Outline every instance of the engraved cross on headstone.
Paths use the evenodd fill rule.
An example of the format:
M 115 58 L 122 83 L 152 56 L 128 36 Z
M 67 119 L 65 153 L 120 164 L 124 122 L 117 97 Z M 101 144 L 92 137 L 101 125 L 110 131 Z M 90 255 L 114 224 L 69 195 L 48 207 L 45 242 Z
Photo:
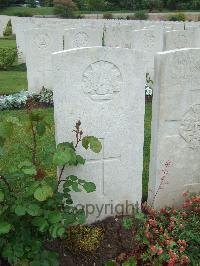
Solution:
M 120 162 L 121 156 L 122 155 L 115 156 L 111 156 L 107 157 L 105 153 L 105 150 L 104 139 L 100 138 L 100 139 L 102 146 L 102 153 L 101 151 L 102 157 L 98 159 L 90 159 L 86 161 L 90 163 L 101 162 L 102 164 L 102 176 L 100 186 L 100 190 L 103 196 L 104 194 L 105 196 L 105 163 L 108 162 L 113 162 L 117 161 Z

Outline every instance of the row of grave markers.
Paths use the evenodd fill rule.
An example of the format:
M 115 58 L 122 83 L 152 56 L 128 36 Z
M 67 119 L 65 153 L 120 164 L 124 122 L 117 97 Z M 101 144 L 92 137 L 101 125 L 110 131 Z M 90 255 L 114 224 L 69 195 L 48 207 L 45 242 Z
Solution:
M 78 26 L 74 28 L 70 28 L 70 30 L 66 24 L 58 25 L 58 24 L 50 26 L 48 21 L 40 27 L 31 29 L 33 23 L 28 24 L 27 28 L 31 28 L 29 30 L 21 31 L 22 35 L 21 42 L 23 41 L 22 57 L 22 61 L 26 61 L 27 66 L 28 88 L 30 92 L 39 92 L 44 87 L 52 90 L 52 79 L 51 54 L 58 51 L 84 47 L 93 47 L 97 46 L 116 47 L 126 48 L 139 50 L 145 52 L 145 63 L 147 67 L 147 71 L 152 79 L 154 79 L 154 57 L 157 52 L 183 48 L 198 48 L 200 43 L 200 30 L 199 25 L 191 27 L 186 30 L 170 30 L 170 26 L 157 23 L 148 27 L 141 28 L 142 24 L 137 23 L 133 24 L 124 24 L 120 21 L 117 26 L 110 22 L 104 23 L 93 25 L 91 25 L 91 20 L 88 21 L 82 20 L 84 26 L 80 27 L 80 20 L 75 20 Z M 17 40 L 19 40 L 20 33 L 17 29 Z M 184 24 L 173 24 L 179 27 Z
M 82 167 L 68 169 L 66 174 L 73 174 L 91 179 L 97 186 L 97 191 L 90 195 L 82 193 L 74 195 L 74 201 L 83 205 L 90 215 L 88 221 L 92 222 L 110 215 L 114 208 L 116 213 L 120 206 L 122 211 L 127 211 L 127 205 L 141 203 L 142 193 L 143 150 L 144 140 L 144 119 L 145 101 L 144 92 L 145 58 L 143 52 L 130 49 L 102 47 L 90 47 L 53 53 L 54 106 L 56 130 L 56 142 L 60 143 L 74 138 L 72 130 L 76 121 L 81 120 L 84 134 L 96 136 L 101 139 L 103 149 L 101 153 L 97 155 L 89 154 L 80 148 L 79 153 L 87 158 L 87 163 Z M 200 142 L 200 48 L 187 48 L 157 54 L 155 58 L 155 85 L 153 101 L 152 135 L 149 189 L 149 203 L 158 208 L 166 206 L 176 206 L 181 203 L 182 193 L 186 191 L 195 192 L 200 192 L 200 178 L 199 174 L 200 166 L 199 154 Z
M 83 206 L 88 214 L 88 222 L 92 222 L 120 212 L 130 212 L 132 204 L 141 203 L 142 193 L 142 182 L 143 160 L 145 101 L 144 91 L 145 81 L 144 77 L 148 69 L 147 54 L 141 49 L 142 41 L 137 43 L 136 50 L 118 47 L 87 47 L 63 50 L 62 36 L 59 31 L 52 29 L 53 33 L 49 34 L 49 29 L 45 32 L 41 29 L 32 29 L 24 33 L 30 46 L 26 45 L 27 49 L 26 55 L 27 67 L 32 63 L 39 71 L 46 75 L 52 85 L 54 96 L 54 110 L 56 137 L 56 142 L 60 143 L 74 139 L 73 129 L 76 122 L 80 120 L 85 135 L 94 135 L 101 140 L 103 148 L 100 154 L 87 153 L 80 146 L 77 151 L 86 158 L 88 162 L 83 166 L 67 169 L 66 175 L 74 174 L 94 182 L 98 190 L 92 194 L 78 193 L 73 194 L 75 204 Z M 154 94 L 153 101 L 151 153 L 148 202 L 158 208 L 168 205 L 175 206 L 181 204 L 181 194 L 185 191 L 200 192 L 200 157 L 199 153 L 200 147 L 200 48 L 187 48 L 157 53 L 154 57 Z M 45 42 L 46 34 L 48 34 L 47 40 L 54 37 L 54 42 Z M 145 29 L 136 32 L 150 32 L 155 29 Z M 32 78 L 39 83 L 41 79 L 37 75 Z M 33 47 L 39 47 L 39 49 L 31 54 Z M 42 57 L 41 64 L 38 62 L 38 57 Z M 197 30 L 190 29 L 190 35 Z M 50 51 L 46 54 L 47 46 Z M 62 45 L 57 41 L 61 39 Z M 113 30 L 108 26 L 109 31 Z

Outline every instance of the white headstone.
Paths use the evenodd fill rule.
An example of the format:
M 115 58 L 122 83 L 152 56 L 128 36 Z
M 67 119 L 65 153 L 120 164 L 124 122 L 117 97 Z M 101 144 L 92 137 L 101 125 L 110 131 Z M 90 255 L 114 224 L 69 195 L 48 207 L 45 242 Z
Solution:
M 59 31 L 51 30 L 46 28 L 44 29 L 35 29 L 27 31 L 25 35 L 26 47 L 26 61 L 27 67 L 28 89 L 31 92 L 39 92 L 43 86 L 48 89 L 52 89 L 52 79 L 53 77 L 52 70 L 51 53 L 63 50 L 63 40 L 62 35 Z
M 150 76 L 153 80 L 154 74 L 154 57 L 157 52 L 162 52 L 163 50 L 163 30 L 159 28 L 156 27 L 154 28 L 145 29 L 133 31 L 132 35 L 132 39 L 131 41 L 132 45 L 131 48 L 143 51 L 147 52 L 146 53 L 145 61 L 147 66 L 147 71 L 150 75 Z
M 131 25 L 119 25 L 115 26 L 105 26 L 104 29 L 104 45 L 107 46 L 112 47 L 131 48 L 132 40 L 131 41 L 132 32 L 136 29 L 138 29 L 135 26 Z
M 200 98 L 200 49 L 182 49 L 161 53 L 156 56 L 155 65 L 156 69 L 155 74 L 155 84 L 153 102 L 152 140 L 151 147 L 150 177 L 149 186 L 149 202 L 154 202 L 154 206 L 158 208 L 166 206 L 171 206 L 180 204 L 182 198 L 181 194 L 185 191 L 195 192 L 200 191 Z
M 122 204 L 125 209 L 126 203 L 133 204 L 141 202 L 142 192 L 143 145 L 144 119 L 144 84 L 145 66 L 143 60 L 143 53 L 129 49 L 101 47 L 94 47 L 69 50 L 53 54 L 54 78 L 54 110 L 56 134 L 56 139 L 57 143 L 75 140 L 73 130 L 76 123 L 79 119 L 82 123 L 82 128 L 85 136 L 90 135 L 97 137 L 102 141 L 103 148 L 100 154 L 96 154 L 86 151 L 79 145 L 78 152 L 87 159 L 87 163 L 83 166 L 79 166 L 74 169 L 69 167 L 66 173 L 67 175 L 74 174 L 83 179 L 89 180 L 95 183 L 97 188 L 96 192 L 89 194 L 83 192 L 74 194 L 74 201 L 83 205 L 92 204 L 94 211 L 88 218 L 88 222 L 93 222 L 99 219 L 116 214 L 117 204 Z M 98 214 L 97 208 L 103 208 L 101 215 Z M 110 210 L 109 204 L 113 204 L 113 212 Z M 105 204 L 108 204 L 108 208 L 105 212 Z
M 191 30 L 169 31 L 165 32 L 164 39 L 164 49 L 165 51 L 170 50 L 185 48 L 196 48 L 200 47 L 200 30 L 198 29 L 191 29 Z
M 87 26 L 83 26 L 85 27 L 71 29 L 65 30 L 64 35 L 64 49 L 66 50 L 76 48 L 85 47 L 100 46 L 102 45 L 103 33 L 103 27 L 98 27 L 98 26 L 94 28 Z

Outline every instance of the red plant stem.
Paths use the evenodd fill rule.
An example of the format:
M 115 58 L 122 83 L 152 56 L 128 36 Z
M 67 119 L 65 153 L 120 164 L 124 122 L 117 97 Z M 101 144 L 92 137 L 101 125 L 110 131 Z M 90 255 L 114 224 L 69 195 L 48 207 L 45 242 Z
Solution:
M 79 120 L 76 124 L 76 130 L 74 130 L 72 131 L 76 133 L 76 140 L 75 149 L 77 148 L 80 141 L 81 141 L 82 135 L 83 133 L 81 129 L 80 131 L 80 127 L 81 123 Z M 57 191 L 59 187 L 59 186 L 62 181 L 62 179 L 61 181 L 62 175 L 65 169 L 66 165 L 66 164 L 62 166 L 59 177 L 58 178 Z
M 155 194 L 154 195 L 153 200 L 151 205 L 153 208 L 153 206 L 155 202 L 155 200 L 159 192 L 162 188 L 163 184 L 164 185 L 166 177 L 167 177 L 168 173 L 167 169 L 170 165 L 170 161 L 167 161 L 165 164 L 165 168 L 163 172 L 164 172 L 164 174 L 161 178 L 161 181 Z

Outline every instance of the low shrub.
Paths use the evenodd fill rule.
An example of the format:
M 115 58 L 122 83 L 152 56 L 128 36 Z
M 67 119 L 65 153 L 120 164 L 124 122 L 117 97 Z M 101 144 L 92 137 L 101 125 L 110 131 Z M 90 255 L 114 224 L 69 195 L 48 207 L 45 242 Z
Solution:
M 29 92 L 27 91 L 21 91 L 21 92 L 9 95 L 1 96 L 0 97 L 0 110 L 4 110 L 19 109 L 25 107 L 26 104 L 30 96 Z
M 27 106 L 30 102 L 35 103 L 37 106 L 37 103 L 42 104 L 43 104 L 46 106 L 52 106 L 53 104 L 53 92 L 44 88 L 43 88 L 39 94 L 36 94 L 30 93 L 27 91 L 21 91 L 21 92 L 8 95 L 0 96 L 0 110 L 1 110 L 21 109 Z
M 137 20 L 147 20 L 148 19 L 148 15 L 146 11 L 142 10 L 138 11 L 137 10 L 134 14 L 134 19 Z
M 38 151 L 38 142 L 52 127 L 41 113 L 28 109 L 27 134 L 30 135 L 31 143 L 16 143 L 22 148 L 27 150 L 27 159 L 21 162 L 15 168 L 11 165 L 8 172 L 0 168 L 0 255 L 12 265 L 18 266 L 27 265 L 38 265 L 59 266 L 58 255 L 45 248 L 45 244 L 55 239 L 59 239 L 67 236 L 67 230 L 70 226 L 85 223 L 86 219 L 85 213 L 83 209 L 77 209 L 73 204 L 71 192 L 79 192 L 84 191 L 88 193 L 94 192 L 97 189 L 94 183 L 81 179 L 74 175 L 68 175 L 66 169 L 72 167 L 85 164 L 85 159 L 77 153 L 77 148 L 80 144 L 85 148 L 97 153 L 101 152 L 102 146 L 98 139 L 92 136 L 83 136 L 83 132 L 81 129 L 81 121 L 77 122 L 73 131 L 75 141 L 70 142 L 60 143 L 57 147 L 51 146 L 46 150 Z M 7 117 L 6 120 L 0 120 L 0 157 L 2 157 L 8 152 L 6 148 L 11 139 L 22 126 L 20 120 L 16 117 Z M 42 152 L 49 155 L 44 157 L 45 161 L 52 164 L 56 167 L 61 167 L 57 177 L 53 177 L 48 174 L 43 167 L 43 162 L 38 160 L 38 152 Z
M 12 34 L 12 27 L 11 20 L 9 20 L 3 33 L 3 34 L 6 38 L 6 36 L 11 36 Z
M 185 21 L 186 19 L 186 15 L 183 13 L 178 13 L 170 15 L 168 17 L 169 22 L 170 21 Z
M 71 18 L 75 16 L 74 12 L 77 8 L 76 4 L 71 0 L 54 0 L 54 13 L 55 15 L 59 15 L 59 16 L 67 18 Z
M 137 210 L 135 216 L 137 227 L 136 239 L 138 246 L 138 252 L 133 251 L 135 258 L 143 264 L 140 265 L 166 265 L 170 266 L 181 265 L 197 265 L 200 260 L 200 253 L 199 255 L 200 243 L 199 229 L 200 221 L 200 195 L 190 195 L 187 193 L 182 193 L 185 199 L 182 208 L 176 209 L 167 207 L 160 210 L 154 210 L 151 206 L 144 204 L 141 211 Z
M 3 70 L 7 70 L 8 67 L 12 66 L 15 61 L 17 57 L 17 50 L 14 48 L 0 48 L 0 69 Z
M 104 19 L 113 19 L 113 14 L 111 13 L 104 13 L 103 16 Z

